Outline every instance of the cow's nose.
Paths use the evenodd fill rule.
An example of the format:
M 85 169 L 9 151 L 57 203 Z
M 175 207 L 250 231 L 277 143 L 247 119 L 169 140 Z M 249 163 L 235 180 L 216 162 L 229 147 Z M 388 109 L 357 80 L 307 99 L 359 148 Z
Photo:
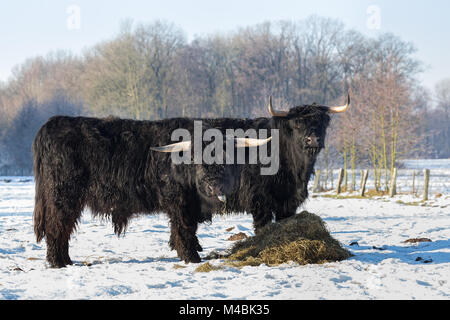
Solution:
M 306 138 L 306 143 L 309 147 L 313 147 L 315 148 L 319 147 L 319 139 L 314 135 L 312 136 L 310 136 Z

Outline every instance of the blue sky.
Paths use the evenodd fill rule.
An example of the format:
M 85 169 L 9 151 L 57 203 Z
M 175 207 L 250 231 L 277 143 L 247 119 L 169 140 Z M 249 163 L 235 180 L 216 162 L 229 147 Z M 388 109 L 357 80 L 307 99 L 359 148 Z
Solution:
M 421 77 L 426 86 L 432 90 L 436 82 L 444 78 L 450 78 L 450 1 L 446 0 L 390 0 L 271 0 L 229 0 L 225 1 L 205 0 L 108 0 L 70 0 L 20 0 L 8 1 L 2 0 L 0 4 L 0 80 L 7 80 L 14 66 L 23 62 L 26 58 L 47 53 L 57 49 L 69 50 L 77 54 L 86 48 L 100 41 L 113 37 L 118 30 L 121 21 L 130 18 L 137 22 L 150 22 L 156 19 L 160 19 L 172 22 L 183 29 L 189 40 L 196 35 L 232 31 L 239 27 L 252 25 L 269 20 L 296 20 L 305 18 L 312 14 L 341 19 L 348 28 L 353 28 L 367 35 L 375 35 L 380 32 L 392 32 L 405 40 L 413 42 L 418 50 L 417 57 L 425 63 L 427 69 Z M 66 10 L 72 5 L 76 5 L 80 10 L 80 29 L 69 30 L 66 23 L 70 15 Z M 367 24 L 372 15 L 366 12 L 371 5 L 379 8 L 380 18 L 380 29 L 370 29 Z

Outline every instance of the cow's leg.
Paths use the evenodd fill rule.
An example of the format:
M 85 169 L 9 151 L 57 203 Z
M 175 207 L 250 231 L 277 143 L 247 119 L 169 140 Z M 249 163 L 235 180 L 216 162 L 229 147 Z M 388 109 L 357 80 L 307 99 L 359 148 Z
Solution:
M 52 213 L 46 220 L 45 230 L 47 247 L 47 260 L 52 268 L 60 268 L 72 264 L 69 254 L 69 243 L 70 237 L 76 226 L 77 220 L 81 214 L 75 215 L 66 215 L 64 218 L 62 211 L 52 208 Z
M 189 217 L 181 217 L 177 214 L 175 214 L 170 216 L 171 230 L 171 235 L 169 243 L 172 249 L 176 250 L 179 258 L 187 263 L 191 262 L 196 263 L 201 261 L 200 257 L 197 251 L 200 246 L 196 235 L 197 227 L 198 223 L 193 219 L 189 219 Z
M 175 250 L 175 240 L 173 234 L 176 234 L 171 232 L 169 242 L 169 247 L 172 249 L 170 250 Z M 198 243 L 198 239 L 197 238 L 196 251 L 201 252 L 203 251 L 203 249 L 199 242 Z
M 203 251 L 203 249 L 198 240 L 198 238 L 196 235 L 195 237 L 196 242 L 195 247 L 196 251 L 201 252 Z
M 60 268 L 72 263 L 69 256 L 68 249 L 68 242 L 69 240 L 67 236 L 62 233 L 57 234 L 46 234 L 47 252 L 47 260 L 50 265 L 50 267 L 55 268 Z
M 272 221 L 272 213 L 270 209 L 266 208 L 257 208 L 252 212 L 253 220 L 253 224 L 255 232 L 255 234 L 258 234 L 263 227 Z
M 63 256 L 63 260 L 66 265 L 71 265 L 73 264 L 71 259 L 69 255 L 69 242 L 70 238 L 66 240 L 68 241 L 63 242 L 62 249 Z M 72 228 L 75 229 L 75 227 Z
M 176 242 L 176 236 L 177 232 L 171 232 L 169 240 L 169 246 L 171 249 L 172 250 L 176 250 L 175 244 Z M 203 249 L 199 242 L 197 237 L 195 237 L 196 243 L 195 247 L 196 251 L 201 252 L 203 251 Z
M 296 200 L 293 196 L 292 198 L 286 201 L 286 199 L 281 200 L 274 203 L 282 203 L 282 205 L 274 210 L 275 214 L 275 219 L 277 222 L 284 219 L 288 218 L 296 214 L 296 210 L 298 206 Z
M 53 197 L 49 195 L 48 199 L 53 199 L 47 202 L 48 209 L 45 218 L 45 234 L 47 246 L 47 260 L 52 268 L 59 268 L 72 264 L 69 254 L 69 242 L 71 235 L 75 229 L 80 218 L 83 206 L 83 200 L 80 192 L 81 188 L 80 184 L 66 183 L 53 193 Z
M 70 237 L 75 229 L 78 222 L 88 194 L 86 191 L 88 176 L 87 172 L 83 166 L 80 157 L 80 153 L 76 148 L 79 143 L 79 138 L 75 138 L 72 142 L 69 138 L 66 142 L 56 141 L 48 142 L 48 149 L 43 157 L 37 181 L 40 183 L 39 193 L 40 201 L 44 203 L 45 209 L 38 219 L 39 227 L 44 230 L 47 246 L 47 260 L 51 267 L 56 268 L 60 268 L 72 263 L 69 254 L 69 243 Z

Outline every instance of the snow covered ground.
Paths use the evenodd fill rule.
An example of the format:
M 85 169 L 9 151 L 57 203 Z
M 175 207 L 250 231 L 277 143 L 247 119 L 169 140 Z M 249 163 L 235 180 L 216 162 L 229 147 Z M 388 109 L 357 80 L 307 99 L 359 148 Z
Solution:
M 34 183 L 25 178 L 15 178 L 8 182 L 0 181 L 0 299 L 292 299 L 450 299 L 450 194 L 446 193 L 441 196 L 431 195 L 430 200 L 423 205 L 410 195 L 369 200 L 353 199 L 335 199 L 318 196 L 311 199 L 301 208 L 319 214 L 327 224 L 333 236 L 343 243 L 355 256 L 344 262 L 302 266 L 288 263 L 275 268 L 266 266 L 237 268 L 228 267 L 206 273 L 194 272 L 197 265 L 180 263 L 174 251 L 170 251 L 168 246 L 169 232 L 168 220 L 164 215 L 142 216 L 132 222 L 125 236 L 119 239 L 113 234 L 110 222 L 92 218 L 88 212 L 84 214 L 78 231 L 72 239 L 70 253 L 75 265 L 60 269 L 48 269 L 45 263 L 45 242 L 36 245 L 32 223 L 32 214 L 34 202 Z M 212 224 L 202 224 L 197 234 L 204 249 L 203 257 L 213 250 L 224 250 L 233 244 L 226 238 L 235 233 L 242 232 L 253 235 L 251 217 L 243 214 L 215 216 Z M 404 244 L 405 239 L 424 237 L 433 241 L 416 244 Z M 222 260 L 211 260 L 210 264 L 219 265 Z M 359 244 L 350 246 L 353 241 Z M 234 227 L 232 231 L 225 230 Z

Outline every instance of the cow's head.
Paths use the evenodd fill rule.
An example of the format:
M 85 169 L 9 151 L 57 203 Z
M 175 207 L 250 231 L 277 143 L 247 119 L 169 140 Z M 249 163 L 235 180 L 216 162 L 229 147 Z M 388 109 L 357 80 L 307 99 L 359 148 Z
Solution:
M 226 201 L 227 196 L 231 195 L 235 187 L 239 183 L 240 173 L 240 168 L 236 163 L 228 164 L 226 160 L 225 151 L 223 154 L 224 158 L 222 164 L 215 163 L 211 164 L 204 163 L 198 164 L 191 163 L 189 164 L 180 164 L 172 163 L 173 172 L 180 183 L 183 183 L 188 171 L 191 176 L 191 181 L 195 186 L 200 197 L 203 200 L 211 206 L 215 206 Z M 150 147 L 151 150 L 163 153 L 177 153 L 190 151 L 193 158 L 193 143 L 190 141 L 184 141 L 157 147 Z M 229 138 L 234 140 L 234 148 L 241 148 L 256 147 L 264 145 L 271 141 L 271 137 L 263 139 L 249 138 L 239 138 L 232 136 Z M 228 137 L 227 135 L 223 142 L 223 147 L 226 151 L 226 140 Z M 182 174 L 175 174 L 178 172 L 182 172 Z
M 348 99 L 346 104 L 342 106 L 333 106 L 331 107 L 314 104 L 294 107 L 288 111 L 278 111 L 273 108 L 272 103 L 272 96 L 269 100 L 269 111 L 272 116 L 277 119 L 281 126 L 289 133 L 290 144 L 301 147 L 296 150 L 303 150 L 307 155 L 316 156 L 324 146 L 324 142 L 327 128 L 330 122 L 330 118 L 329 114 L 345 112 L 350 104 L 350 95 L 348 95 Z
M 239 173 L 236 166 L 230 165 L 210 164 L 212 165 L 196 165 L 195 183 L 199 196 L 205 201 L 214 206 L 226 201 L 227 196 L 231 194 L 239 179 Z

